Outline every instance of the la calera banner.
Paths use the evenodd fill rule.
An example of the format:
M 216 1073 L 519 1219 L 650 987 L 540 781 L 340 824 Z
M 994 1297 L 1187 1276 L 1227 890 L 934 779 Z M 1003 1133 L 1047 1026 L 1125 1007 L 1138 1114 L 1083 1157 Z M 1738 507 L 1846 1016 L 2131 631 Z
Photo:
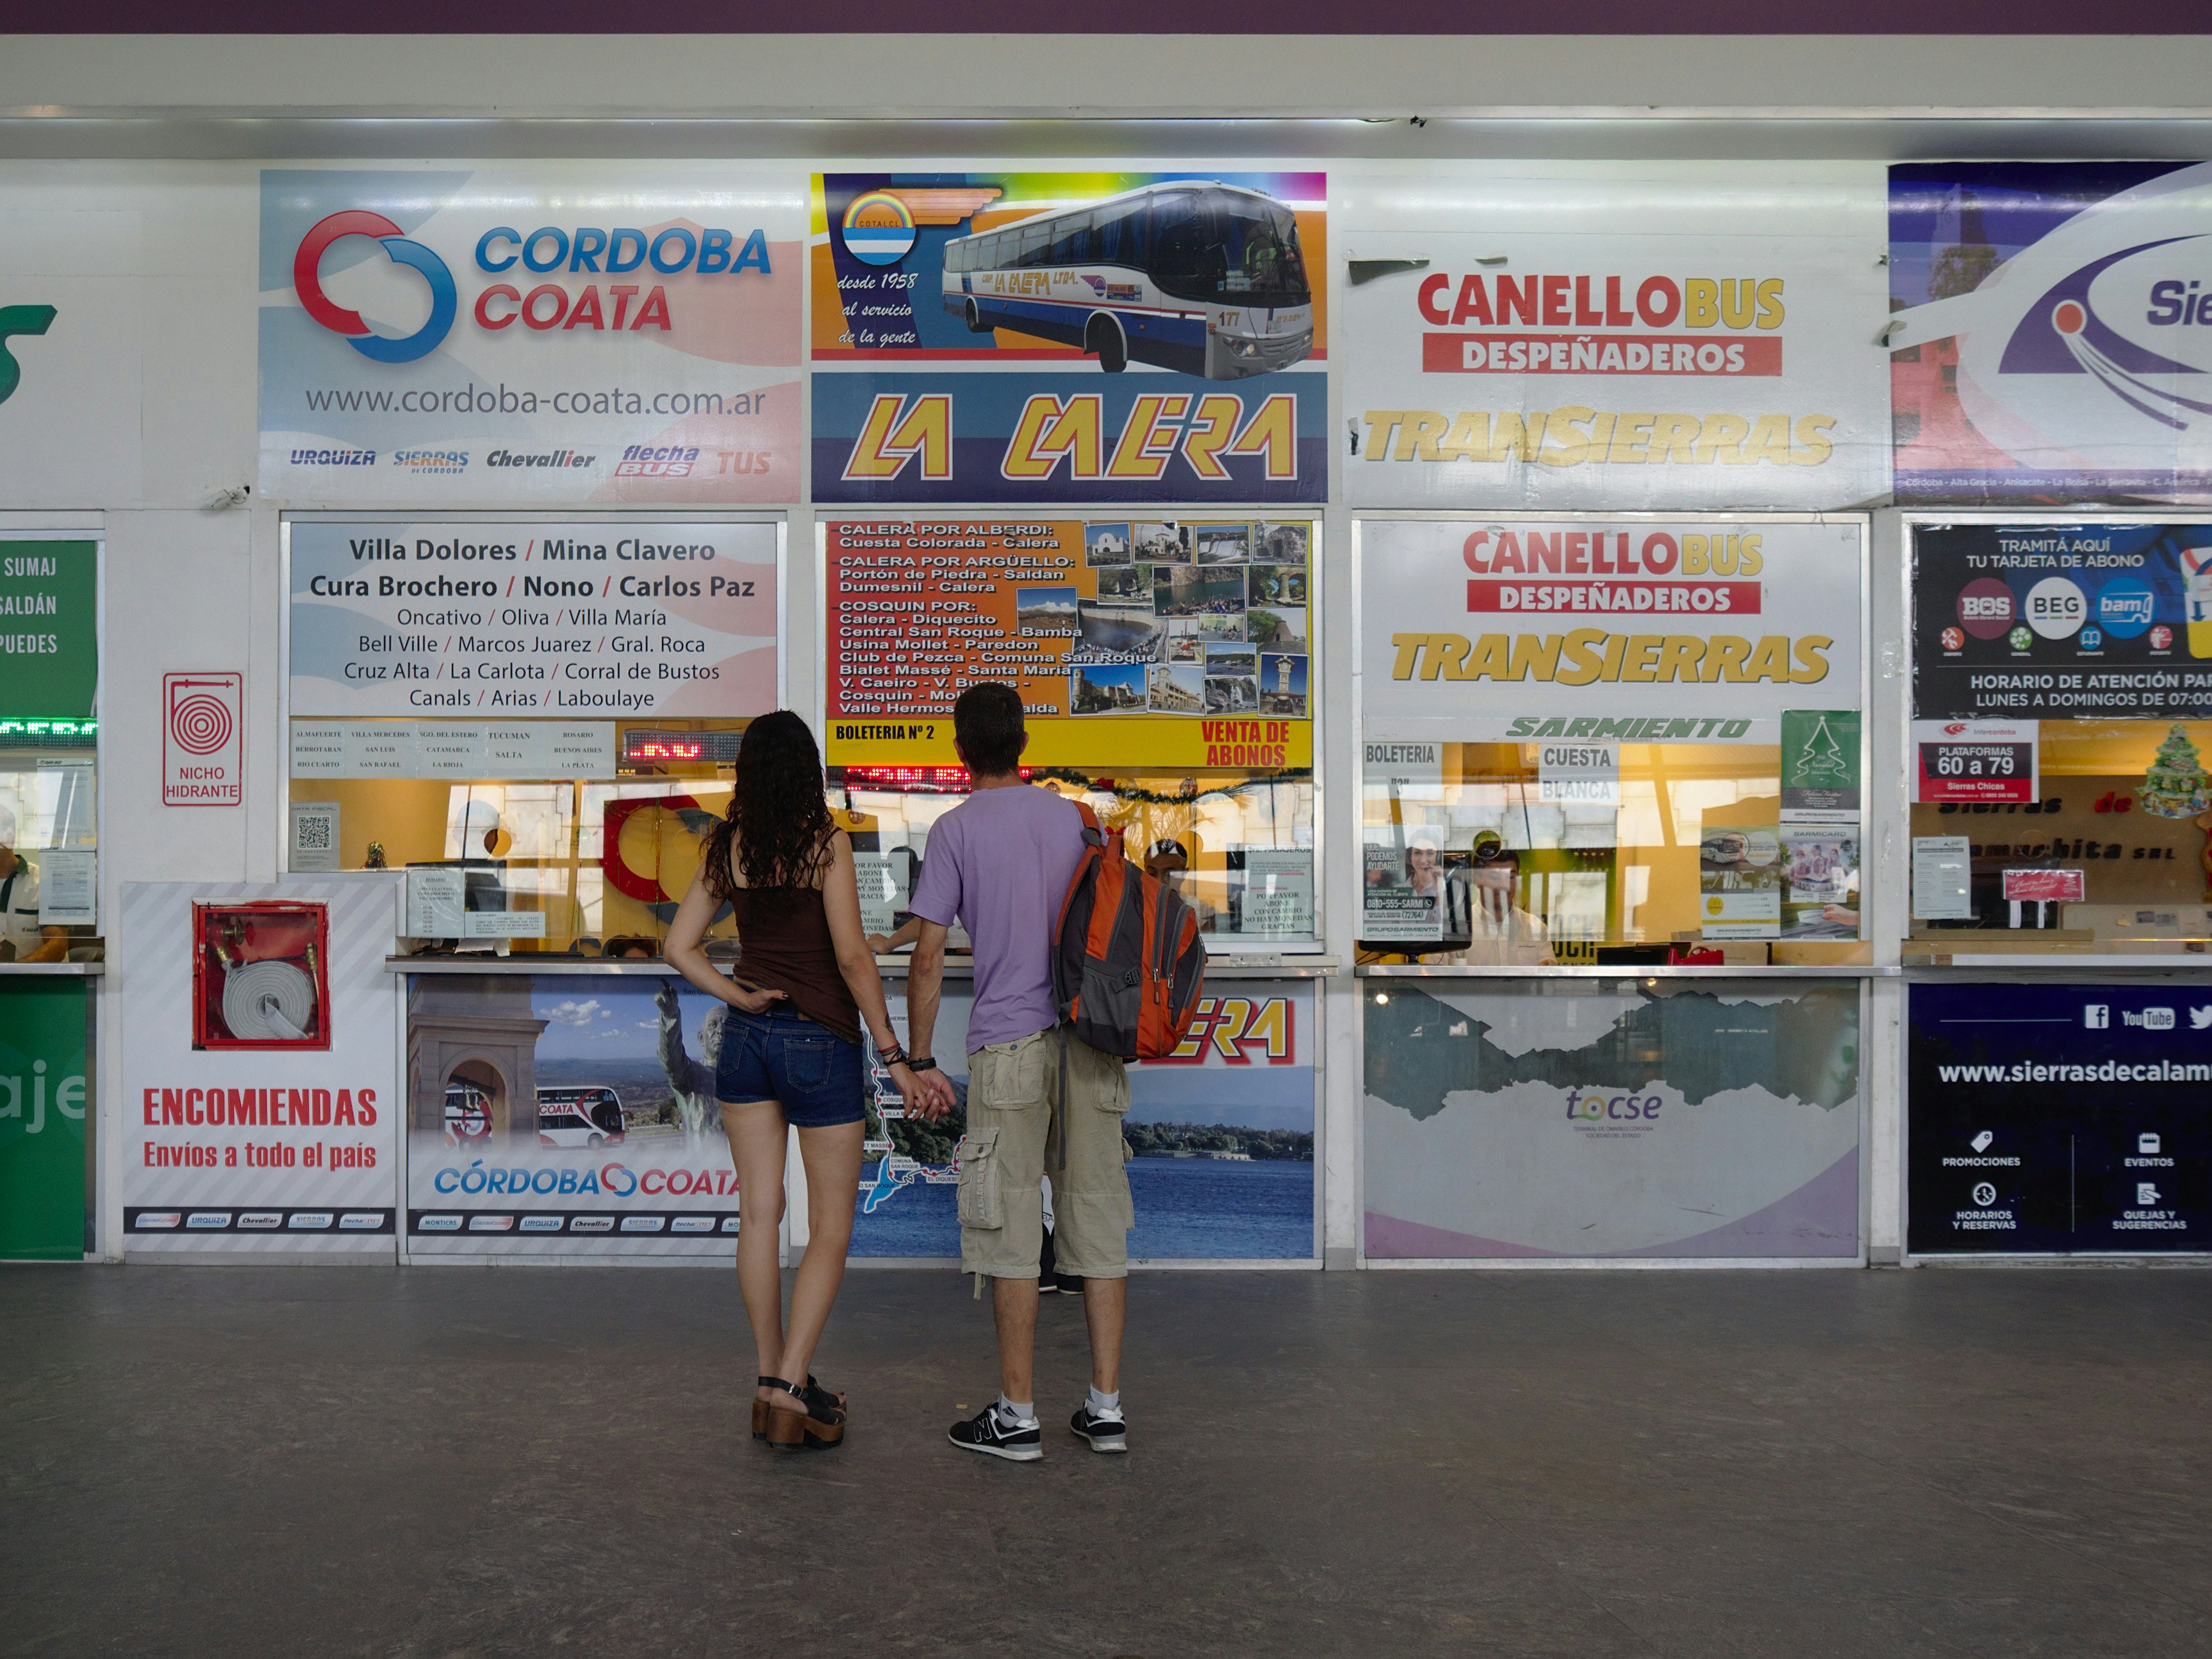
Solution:
M 1370 737 L 1436 737 L 1449 741 L 1577 739 L 1637 743 L 1778 742 L 1784 709 L 1852 707 L 1859 690 L 1860 526 L 1751 518 L 1614 521 L 1592 517 L 1360 522 L 1363 711 Z
M 1494 162 L 1340 179 L 1349 264 L 1346 483 L 1355 507 L 1844 507 L 1878 500 L 1887 489 L 1888 420 L 1882 355 L 1872 346 L 1883 305 L 1881 176 L 1871 164 L 1620 165 Z
M 537 520 L 301 520 L 289 525 L 291 711 L 295 716 L 557 718 L 745 714 L 773 708 L 777 700 L 777 524 L 579 517 Z
M 810 243 L 812 489 L 816 501 L 848 503 L 1322 502 L 1328 495 L 1326 179 L 1317 172 L 837 173 L 815 176 Z
M 488 167 L 268 169 L 261 174 L 259 359 L 262 489 L 283 498 L 329 501 L 738 502 L 794 499 L 799 493 L 803 175 L 666 161 L 642 167 L 568 161 Z

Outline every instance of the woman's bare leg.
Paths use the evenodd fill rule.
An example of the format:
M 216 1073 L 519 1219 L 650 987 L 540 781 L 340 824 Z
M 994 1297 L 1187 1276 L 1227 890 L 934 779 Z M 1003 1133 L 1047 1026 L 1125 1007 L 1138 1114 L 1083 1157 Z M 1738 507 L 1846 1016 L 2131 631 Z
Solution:
M 842 1284 L 852 1233 L 858 1182 L 863 1158 L 864 1123 L 798 1129 L 800 1154 L 807 1177 L 810 1237 L 796 1274 L 788 1330 L 783 1340 L 782 1355 L 790 1381 L 803 1382 Z M 798 1405 L 786 1395 L 784 1404 Z
M 787 1126 L 779 1103 L 770 1100 L 721 1104 L 720 1111 L 739 1186 L 741 1221 L 735 1256 L 740 1288 L 756 1343 L 759 1376 L 784 1376 L 786 1345 L 783 1332 L 779 1232 L 785 1206 L 784 1174 Z M 757 1396 L 769 1399 L 771 1391 L 761 1389 Z M 803 1381 L 804 1370 L 791 1381 Z

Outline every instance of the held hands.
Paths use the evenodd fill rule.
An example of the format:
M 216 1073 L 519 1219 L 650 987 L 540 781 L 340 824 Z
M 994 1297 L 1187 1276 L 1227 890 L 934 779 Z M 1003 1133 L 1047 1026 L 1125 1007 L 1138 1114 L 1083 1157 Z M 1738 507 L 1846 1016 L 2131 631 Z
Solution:
M 787 1000 L 786 992 L 777 989 L 758 989 L 732 980 L 733 993 L 727 1000 L 732 1005 L 748 1013 L 759 1014 L 766 1012 L 777 1002 Z
M 955 1102 L 951 1085 L 940 1069 L 917 1073 L 902 1061 L 889 1066 L 890 1076 L 900 1091 L 908 1114 L 930 1122 L 939 1121 L 948 1115 Z

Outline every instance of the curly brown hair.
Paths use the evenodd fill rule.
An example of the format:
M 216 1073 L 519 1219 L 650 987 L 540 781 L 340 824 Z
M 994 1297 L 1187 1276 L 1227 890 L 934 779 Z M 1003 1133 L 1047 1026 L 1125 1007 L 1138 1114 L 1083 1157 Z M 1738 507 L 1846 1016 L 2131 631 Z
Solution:
M 823 868 L 834 829 L 824 793 L 822 762 L 815 739 L 803 719 L 789 710 L 778 710 L 753 720 L 745 729 L 735 763 L 734 791 L 727 812 L 708 838 L 702 877 L 710 893 L 723 902 L 730 902 L 736 884 L 732 873 L 733 848 L 750 906 L 773 913 L 789 904 L 794 890 L 814 887 Z

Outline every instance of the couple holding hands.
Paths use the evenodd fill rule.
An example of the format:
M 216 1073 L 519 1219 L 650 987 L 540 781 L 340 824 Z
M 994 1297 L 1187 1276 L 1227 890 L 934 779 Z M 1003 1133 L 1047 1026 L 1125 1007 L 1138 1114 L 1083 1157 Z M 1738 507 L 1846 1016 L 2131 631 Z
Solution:
M 1032 1373 L 1042 1224 L 1042 1178 L 1053 1179 L 1058 1272 L 1085 1279 L 1092 1383 L 1070 1427 L 1097 1452 L 1127 1450 L 1118 1378 L 1132 1208 L 1121 1130 L 1130 1097 L 1123 1061 L 1061 1033 L 1050 959 L 1062 898 L 1085 853 L 1082 817 L 1074 804 L 1020 778 L 1025 734 L 1019 693 L 1002 682 L 971 686 L 955 704 L 955 740 L 974 793 L 934 825 L 911 910 L 920 927 L 908 981 L 909 1045 L 900 1047 L 861 919 L 852 848 L 828 811 L 819 750 L 803 720 L 783 710 L 748 726 L 736 761 L 734 796 L 671 928 L 663 955 L 693 986 L 729 1005 L 714 1088 L 740 1190 L 739 1282 L 759 1356 L 752 1432 L 776 1448 L 829 1447 L 842 1441 L 848 1403 L 808 1371 L 843 1276 L 863 1157 L 863 1022 L 911 1115 L 935 1122 L 954 1109 L 954 1091 L 932 1051 L 949 927 L 957 919 L 971 939 L 974 965 L 966 1129 L 959 1150 L 962 1271 L 991 1279 L 1003 1388 L 997 1401 L 949 1431 L 954 1446 L 1014 1462 L 1042 1457 Z M 810 1232 L 785 1320 L 775 1222 L 783 1214 L 787 1128 L 796 1128 L 807 1188 Z M 732 908 L 742 951 L 735 981 L 707 959 L 702 940 L 724 903 Z

